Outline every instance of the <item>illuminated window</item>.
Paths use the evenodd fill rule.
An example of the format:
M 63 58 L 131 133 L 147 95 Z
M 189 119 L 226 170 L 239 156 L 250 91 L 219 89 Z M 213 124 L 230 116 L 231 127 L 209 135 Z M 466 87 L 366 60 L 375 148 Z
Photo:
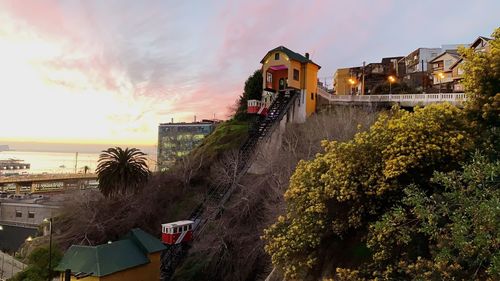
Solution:
M 267 79 L 265 80 L 269 83 L 272 83 L 272 74 L 268 72 L 267 75 Z

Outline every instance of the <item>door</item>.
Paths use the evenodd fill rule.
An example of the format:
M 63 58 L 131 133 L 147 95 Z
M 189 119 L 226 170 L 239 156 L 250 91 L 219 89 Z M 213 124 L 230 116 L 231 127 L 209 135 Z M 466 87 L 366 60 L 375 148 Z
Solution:
M 284 90 L 285 88 L 285 80 L 284 78 L 280 78 L 279 81 L 279 90 Z

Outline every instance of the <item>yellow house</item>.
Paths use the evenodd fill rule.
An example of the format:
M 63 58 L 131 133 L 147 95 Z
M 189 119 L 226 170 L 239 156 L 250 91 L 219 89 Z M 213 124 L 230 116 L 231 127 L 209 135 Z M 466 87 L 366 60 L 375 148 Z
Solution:
M 335 94 L 338 95 L 347 95 L 351 94 L 352 90 L 352 85 L 347 82 L 349 82 L 348 80 L 351 74 L 350 73 L 350 68 L 341 68 L 336 70 L 334 74 L 333 82 L 333 86 L 335 90 Z
M 299 115 L 302 116 L 298 119 L 303 120 L 316 111 L 317 93 L 317 73 L 321 67 L 310 59 L 308 52 L 304 55 L 298 54 L 283 46 L 280 46 L 267 52 L 267 53 L 261 61 L 262 65 L 263 81 L 263 100 L 268 96 L 285 93 L 287 91 L 293 92 L 300 94 L 299 98 L 301 105 Z
M 349 68 L 341 68 L 337 69 L 333 76 L 333 84 L 335 95 L 349 95 L 358 94 L 361 90 L 361 82 L 359 77 L 361 73 L 361 67 L 351 67 Z
M 160 279 L 160 253 L 167 248 L 158 239 L 143 231 L 137 228 L 132 230 L 122 239 L 111 243 L 95 246 L 88 246 L 72 245 L 66 252 L 59 265 L 54 269 L 61 272 L 60 280 L 65 281 L 65 272 L 68 268 L 71 272 L 71 280 L 94 281 L 145 281 L 154 280 L 156 281 Z

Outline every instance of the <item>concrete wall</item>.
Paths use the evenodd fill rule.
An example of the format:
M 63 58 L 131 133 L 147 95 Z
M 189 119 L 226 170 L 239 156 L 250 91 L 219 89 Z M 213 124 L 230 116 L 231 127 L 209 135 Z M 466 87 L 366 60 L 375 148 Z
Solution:
M 58 213 L 60 207 L 45 205 L 38 204 L 2 202 L 0 204 L 0 223 L 8 224 L 13 225 L 23 225 L 36 226 L 42 223 L 43 219 L 53 217 Z M 16 216 L 16 213 L 20 213 L 21 216 Z M 33 217 L 29 217 L 31 213 Z

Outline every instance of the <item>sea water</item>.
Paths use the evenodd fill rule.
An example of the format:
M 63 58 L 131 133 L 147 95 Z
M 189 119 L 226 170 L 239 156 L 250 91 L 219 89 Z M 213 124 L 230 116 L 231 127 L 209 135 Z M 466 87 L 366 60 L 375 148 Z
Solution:
M 74 152 L 43 152 L 21 151 L 0 151 L 0 160 L 15 159 L 23 161 L 32 165 L 28 171 L 29 174 L 54 173 L 83 173 L 85 166 L 89 167 L 88 173 L 93 173 L 97 167 L 99 157 L 99 153 L 78 153 L 78 155 Z M 156 155 L 147 155 L 149 169 L 154 171 L 155 167 Z

